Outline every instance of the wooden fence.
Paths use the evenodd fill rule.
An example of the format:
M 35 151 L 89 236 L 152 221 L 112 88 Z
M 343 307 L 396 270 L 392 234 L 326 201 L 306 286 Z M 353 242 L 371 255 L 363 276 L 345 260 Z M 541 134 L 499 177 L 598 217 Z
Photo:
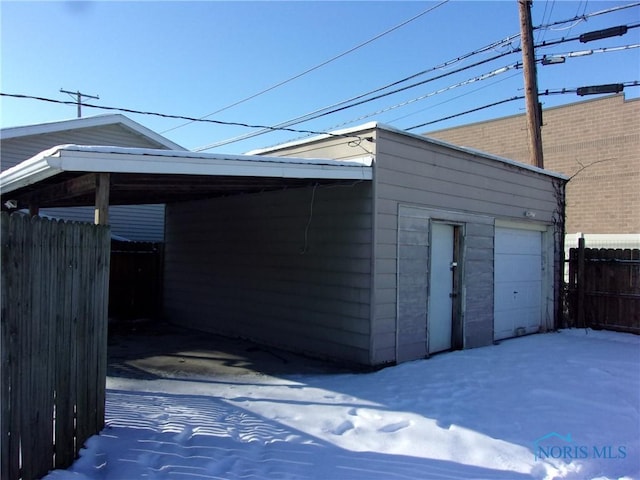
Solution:
M 67 468 L 74 460 L 85 441 L 103 428 L 105 399 L 108 279 L 110 252 L 110 231 L 108 226 L 63 222 L 35 217 L 1 213 L 1 307 L 2 311 L 1 332 L 1 461 L 0 478 L 8 480 L 40 478 L 53 468 Z
M 593 249 L 585 248 L 584 239 L 580 239 L 578 248 L 570 248 L 569 265 L 569 277 L 567 287 L 568 326 L 613 330 L 640 334 L 640 249 Z
M 162 299 L 163 245 L 159 243 L 141 242 L 125 242 L 113 240 L 111 244 L 111 255 L 109 299 L 109 317 L 118 320 L 124 320 L 157 318 L 161 313 Z

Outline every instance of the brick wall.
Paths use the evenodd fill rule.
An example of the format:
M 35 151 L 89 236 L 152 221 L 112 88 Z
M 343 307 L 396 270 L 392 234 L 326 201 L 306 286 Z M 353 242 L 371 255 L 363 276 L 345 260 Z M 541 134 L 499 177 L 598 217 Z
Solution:
M 578 102 L 544 110 L 542 131 L 545 168 L 572 177 L 567 186 L 567 233 L 640 233 L 640 99 L 626 100 L 622 94 Z M 425 135 L 452 143 L 477 149 L 530 164 L 525 114 L 513 116 L 449 129 L 426 133 Z

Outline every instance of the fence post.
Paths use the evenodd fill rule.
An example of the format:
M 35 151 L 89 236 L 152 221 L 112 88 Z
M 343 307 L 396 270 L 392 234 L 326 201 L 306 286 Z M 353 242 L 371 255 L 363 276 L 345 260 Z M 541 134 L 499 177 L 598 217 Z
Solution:
M 585 320 L 585 239 L 582 237 L 578 239 L 577 273 L 577 327 L 586 327 Z

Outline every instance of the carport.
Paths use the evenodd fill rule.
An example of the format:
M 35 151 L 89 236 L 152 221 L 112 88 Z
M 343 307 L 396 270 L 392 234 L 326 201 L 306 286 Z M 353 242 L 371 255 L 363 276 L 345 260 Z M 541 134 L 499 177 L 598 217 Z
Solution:
M 139 205 L 143 204 L 192 205 L 206 199 L 218 199 L 242 197 L 260 203 L 263 194 L 270 192 L 314 191 L 319 188 L 368 183 L 372 176 L 372 157 L 340 161 L 320 158 L 307 159 L 264 156 L 208 154 L 166 150 L 98 146 L 64 145 L 52 148 L 0 174 L 3 210 L 28 209 L 32 215 L 37 215 L 40 208 L 54 207 L 95 206 L 95 224 L 108 224 L 108 213 L 110 205 Z M 173 288 L 177 281 L 165 277 L 165 295 L 171 297 L 167 290 Z M 169 320 L 181 323 L 176 316 L 168 315 Z
M 52 148 L 2 173 L 0 179 L 3 210 L 28 208 L 33 215 L 42 207 L 96 206 L 96 223 L 108 224 L 108 205 L 130 205 L 170 203 L 317 185 L 348 183 L 358 180 L 372 180 L 372 157 L 344 161 L 243 155 L 209 154 L 167 150 L 95 146 L 64 145 Z

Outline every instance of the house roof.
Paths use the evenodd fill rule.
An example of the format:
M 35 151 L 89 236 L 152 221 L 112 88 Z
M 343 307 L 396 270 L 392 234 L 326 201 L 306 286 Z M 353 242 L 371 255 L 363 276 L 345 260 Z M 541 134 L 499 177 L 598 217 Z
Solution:
M 186 150 L 182 147 L 163 136 L 157 133 L 121 114 L 106 114 L 94 116 L 78 118 L 67 120 L 30 125 L 5 128 L 0 130 L 0 140 L 5 140 L 35 135 L 54 133 L 71 130 L 95 127 L 118 124 L 136 134 L 144 136 L 158 144 L 158 146 L 173 150 Z
M 412 133 L 378 122 L 371 122 L 358 126 L 352 127 L 313 137 L 294 141 L 288 143 L 262 149 L 254 150 L 247 153 L 250 155 L 259 155 L 273 153 L 288 148 L 326 139 L 331 137 L 340 136 L 348 137 L 351 135 L 355 136 L 359 133 L 376 129 L 412 138 L 428 144 L 436 145 L 490 160 L 514 166 L 527 170 L 536 172 L 541 174 L 566 180 L 570 178 L 562 174 L 513 160 L 503 157 L 467 147 L 460 146 L 434 138 Z
M 365 157 L 348 161 L 241 155 L 210 154 L 171 150 L 92 146 L 65 145 L 52 148 L 0 174 L 0 190 L 3 202 L 15 200 L 19 209 L 32 204 L 42 207 L 93 205 L 95 201 L 95 173 L 111 173 L 110 204 L 117 205 L 155 203 L 166 203 L 218 196 L 303 186 L 318 183 L 335 183 L 368 180 L 372 178 L 372 157 Z

